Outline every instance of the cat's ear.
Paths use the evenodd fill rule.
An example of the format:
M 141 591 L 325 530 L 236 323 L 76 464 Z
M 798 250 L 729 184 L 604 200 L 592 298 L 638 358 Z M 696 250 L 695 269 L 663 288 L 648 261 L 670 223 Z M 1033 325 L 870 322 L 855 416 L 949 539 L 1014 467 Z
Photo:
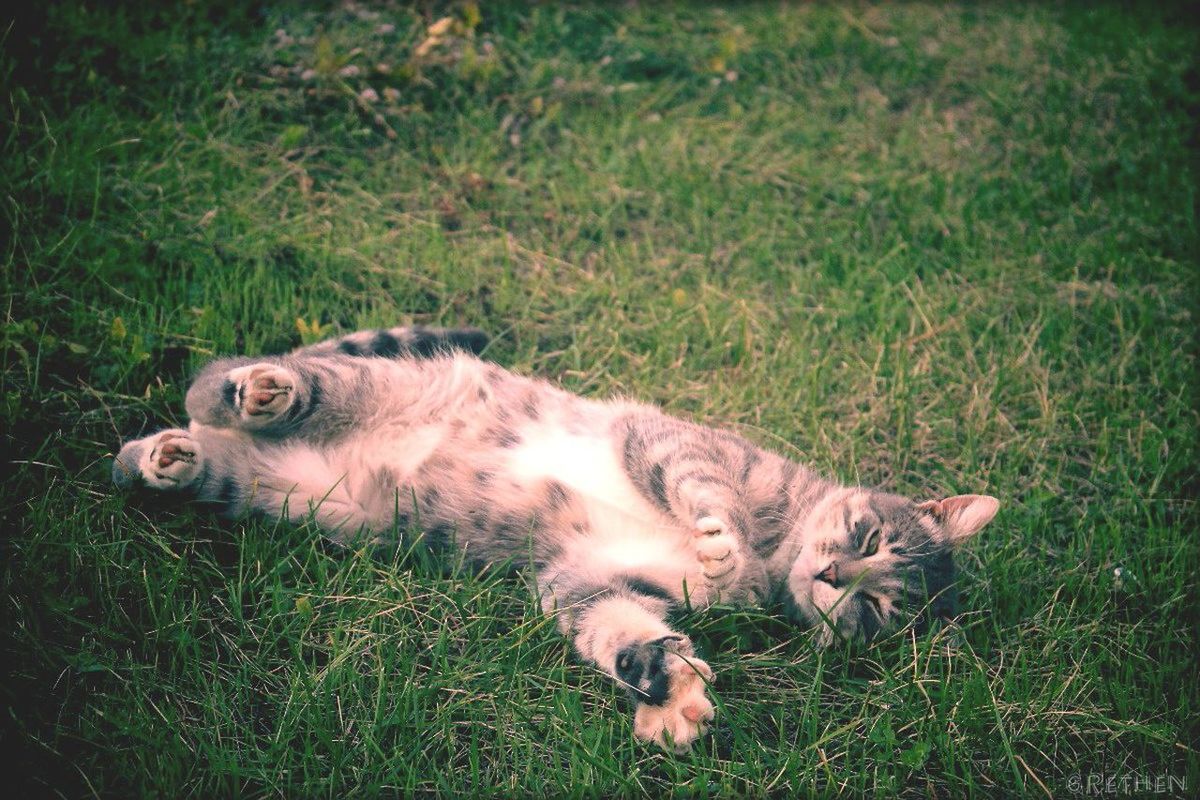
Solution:
M 959 543 L 976 534 L 992 520 L 999 508 L 999 501 L 994 497 L 983 495 L 958 495 L 938 500 L 928 501 L 917 505 L 918 509 L 932 517 L 944 530 L 952 543 Z

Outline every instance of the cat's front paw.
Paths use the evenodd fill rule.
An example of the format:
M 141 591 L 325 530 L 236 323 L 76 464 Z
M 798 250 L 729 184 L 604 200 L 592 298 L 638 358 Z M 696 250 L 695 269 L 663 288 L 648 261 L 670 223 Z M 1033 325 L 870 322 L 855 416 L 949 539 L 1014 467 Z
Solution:
M 695 541 L 696 551 L 701 567 L 701 571 L 709 586 L 717 590 L 719 594 L 727 594 L 729 589 L 737 583 L 745 568 L 746 560 L 742 552 L 739 538 L 729 528 L 725 522 L 715 517 L 707 516 L 697 521 Z
M 235 407 L 244 428 L 262 428 L 267 426 L 291 408 L 295 400 L 297 377 L 290 369 L 273 364 L 259 363 L 233 369 L 226 375 L 227 399 Z
M 199 445 L 186 431 L 176 429 L 163 431 L 144 441 L 137 467 L 145 484 L 151 488 L 168 491 L 184 490 L 190 488 L 203 474 L 203 460 Z
M 687 752 L 693 742 L 705 733 L 714 716 L 714 708 L 705 691 L 706 682 L 713 678 L 712 670 L 706 663 L 695 657 L 691 643 L 685 636 L 672 635 L 622 649 L 617 658 L 617 677 L 629 686 L 637 704 L 634 720 L 634 733 L 637 738 L 678 753 Z

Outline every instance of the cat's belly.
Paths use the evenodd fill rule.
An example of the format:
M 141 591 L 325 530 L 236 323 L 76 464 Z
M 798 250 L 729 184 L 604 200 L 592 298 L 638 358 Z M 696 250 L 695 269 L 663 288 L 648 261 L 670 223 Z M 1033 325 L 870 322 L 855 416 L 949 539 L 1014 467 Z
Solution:
M 586 513 L 588 532 L 585 537 L 571 537 L 563 543 L 586 552 L 588 561 L 597 568 L 638 570 L 649 565 L 659 568 L 677 563 L 684 569 L 695 559 L 691 531 L 653 506 L 634 486 L 620 463 L 610 439 L 603 436 L 565 434 L 560 430 L 531 432 L 508 456 L 507 467 L 513 477 L 532 486 L 552 479 L 567 487 Z
M 521 444 L 511 448 L 447 451 L 443 427 L 434 425 L 396 435 L 378 430 L 373 436 L 350 439 L 331 449 L 291 443 L 268 449 L 272 478 L 286 494 L 294 489 L 321 501 L 354 507 L 370 529 L 384 532 L 393 526 L 398 497 L 423 500 L 426 490 L 434 487 L 443 498 L 445 512 L 456 507 L 459 515 L 441 520 L 450 525 L 467 523 L 471 507 L 481 506 L 492 512 L 506 506 L 518 516 L 535 508 L 550 480 L 567 487 L 586 524 L 581 531 L 573 526 L 547 532 L 552 550 L 569 561 L 601 572 L 652 575 L 668 586 L 690 578 L 696 562 L 692 531 L 652 505 L 630 481 L 608 436 L 566 433 L 558 426 L 524 429 Z M 506 498 L 480 496 L 468 477 L 478 469 L 494 471 L 523 489 L 519 496 Z M 420 476 L 430 457 L 450 455 L 462 477 L 427 486 Z M 427 520 L 433 516 L 432 508 L 424 507 L 421 513 Z

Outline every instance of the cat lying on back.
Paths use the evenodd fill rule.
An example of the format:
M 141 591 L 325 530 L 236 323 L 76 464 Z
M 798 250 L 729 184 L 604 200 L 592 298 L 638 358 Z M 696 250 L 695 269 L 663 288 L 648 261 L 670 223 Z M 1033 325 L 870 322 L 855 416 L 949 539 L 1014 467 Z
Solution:
M 314 518 L 330 539 L 348 545 L 389 544 L 396 531 L 420 530 L 431 548 L 457 548 L 475 565 L 513 563 L 532 566 L 543 604 L 583 658 L 626 686 L 635 701 L 634 735 L 681 751 L 705 731 L 715 712 L 705 690 L 713 672 L 665 619 L 671 608 L 685 604 L 754 603 L 777 592 L 798 622 L 819 627 L 823 644 L 839 638 L 867 640 L 904 624 L 921 624 L 953 614 L 953 547 L 988 524 L 999 506 L 992 497 L 967 495 L 920 503 L 871 489 L 842 486 L 732 434 L 674 419 L 649 406 L 624 400 L 592 401 L 475 358 L 487 339 L 475 330 L 398 329 L 358 333 L 276 357 L 223 359 L 201 370 L 186 396 L 189 430 L 166 430 L 124 445 L 113 466 L 117 485 L 139 484 L 217 505 L 229 517 L 251 512 L 297 520 Z

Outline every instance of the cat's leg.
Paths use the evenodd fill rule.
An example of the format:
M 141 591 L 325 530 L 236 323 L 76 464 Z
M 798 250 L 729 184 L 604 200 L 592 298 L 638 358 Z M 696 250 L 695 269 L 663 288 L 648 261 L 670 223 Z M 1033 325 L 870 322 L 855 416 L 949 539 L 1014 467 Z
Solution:
M 282 358 L 266 357 L 261 359 L 237 358 L 223 359 L 210 363 L 195 378 L 187 394 L 185 403 L 189 416 L 203 424 L 220 428 L 233 428 L 255 432 L 278 430 L 289 420 L 294 421 L 300 412 L 320 402 L 320 378 L 311 374 L 303 374 L 292 364 L 285 364 Z
M 742 549 L 743 538 L 720 516 L 708 515 L 696 521 L 694 529 L 694 542 L 702 573 L 709 586 L 717 590 L 717 599 L 740 599 L 758 601 L 762 599 L 752 586 L 743 586 L 748 560 Z
M 662 511 L 671 515 L 694 531 L 696 551 L 705 578 L 718 594 L 732 600 L 757 601 L 765 595 L 765 572 L 754 568 L 749 549 L 751 519 L 734 465 L 745 458 L 749 445 L 730 436 L 659 415 L 632 415 L 625 419 L 621 442 L 625 469 L 641 493 Z
M 218 359 L 205 366 L 194 379 L 185 401 L 189 416 L 207 426 L 238 429 L 276 437 L 304 429 L 328 431 L 332 426 L 345 426 L 358 419 L 377 379 L 391 363 L 353 356 L 370 356 L 427 358 L 459 351 L 477 353 L 487 346 L 487 336 L 476 329 L 443 329 L 416 327 L 365 331 L 298 349 L 291 355 Z
M 372 513 L 349 492 L 345 477 L 332 468 L 318 452 L 305 446 L 287 447 L 262 446 L 262 442 L 245 433 L 193 424 L 191 430 L 169 429 L 126 443 L 113 461 L 112 479 L 120 489 L 140 486 L 207 504 L 229 518 L 250 511 L 300 524 L 312 520 L 327 539 L 336 544 L 350 546 L 380 542 L 377 532 L 406 526 L 408 518 L 402 507 L 384 503 Z
M 168 429 L 126 443 L 113 460 L 112 479 L 119 488 L 143 487 L 187 500 L 194 500 L 207 504 L 225 516 L 235 517 L 247 508 L 251 492 L 247 489 L 254 483 L 251 468 L 251 452 L 254 444 L 245 434 L 214 429 L 193 423 L 189 429 Z
M 207 426 L 245 431 L 275 439 L 301 431 L 318 431 L 325 434 L 352 426 L 364 413 L 384 372 L 395 366 L 393 362 L 346 358 L 273 356 L 269 357 L 220 359 L 205 366 L 195 378 L 187 394 L 185 404 L 190 418 Z
M 187 414 L 204 425 L 220 428 L 235 428 L 275 438 L 305 430 L 328 434 L 331 430 L 352 427 L 364 414 L 380 382 L 394 382 L 399 366 L 396 361 L 353 356 L 382 356 L 423 358 L 460 351 L 477 352 L 487 345 L 487 336 L 473 329 L 429 329 L 417 327 L 361 332 L 301 349 L 290 355 L 220 359 L 205 366 L 194 379 L 186 398 Z M 421 369 L 415 362 L 407 366 L 415 371 Z
M 385 329 L 363 330 L 294 350 L 293 355 L 335 355 L 402 358 L 408 357 L 426 358 L 458 350 L 479 356 L 489 343 L 489 337 L 482 331 L 476 328 L 440 328 L 416 325 Z
M 706 693 L 706 684 L 712 680 L 713 670 L 696 655 L 689 639 L 666 624 L 665 617 L 668 606 L 665 600 L 615 585 L 588 589 L 576 586 L 569 589 L 548 587 L 542 599 L 547 611 L 558 615 L 560 629 L 570 637 L 579 656 L 605 672 L 626 689 L 635 705 L 634 734 L 639 739 L 682 753 L 707 730 L 714 716 L 714 708 Z

